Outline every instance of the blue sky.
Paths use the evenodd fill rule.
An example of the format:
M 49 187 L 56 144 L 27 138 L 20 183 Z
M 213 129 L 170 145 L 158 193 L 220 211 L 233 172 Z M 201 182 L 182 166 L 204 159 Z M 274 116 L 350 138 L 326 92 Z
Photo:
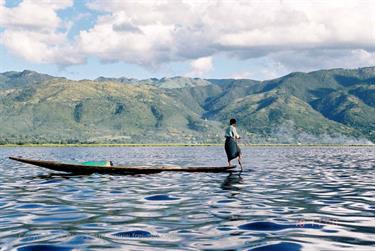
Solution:
M 142 79 L 153 77 L 186 76 L 208 78 L 249 78 L 261 80 L 275 78 L 293 71 L 308 71 L 331 68 L 355 68 L 375 65 L 375 8 L 374 1 L 282 1 L 128 1 L 122 0 L 104 1 L 94 0 L 88 1 L 58 0 L 51 1 L 35 0 L 0 0 L 0 72 L 13 70 L 20 71 L 27 69 L 73 79 L 93 79 L 100 76 L 117 77 L 123 76 Z

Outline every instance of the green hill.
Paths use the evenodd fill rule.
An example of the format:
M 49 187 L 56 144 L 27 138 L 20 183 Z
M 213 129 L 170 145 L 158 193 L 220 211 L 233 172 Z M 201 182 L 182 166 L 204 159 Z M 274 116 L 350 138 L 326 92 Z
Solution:
M 140 80 L 124 78 L 107 78 L 101 77 L 93 81 L 88 80 L 74 81 L 29 71 L 17 72 L 7 72 L 0 74 L 0 143 L 211 143 L 223 141 L 223 131 L 230 117 L 238 118 L 239 130 L 246 143 L 361 143 L 375 142 L 375 67 L 349 70 L 343 69 L 324 70 L 307 73 L 293 73 L 277 79 L 266 81 L 223 79 L 203 79 L 180 77 Z

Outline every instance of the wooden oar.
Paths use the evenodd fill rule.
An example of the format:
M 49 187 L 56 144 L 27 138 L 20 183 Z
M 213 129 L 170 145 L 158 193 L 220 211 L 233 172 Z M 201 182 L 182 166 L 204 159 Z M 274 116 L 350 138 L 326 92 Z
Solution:
M 241 151 L 241 154 L 239 158 L 238 159 L 239 166 L 241 167 L 241 172 L 243 169 L 241 161 L 242 153 Z M 239 144 L 240 139 L 241 139 L 243 138 L 238 138 L 237 140 L 236 138 L 237 144 Z

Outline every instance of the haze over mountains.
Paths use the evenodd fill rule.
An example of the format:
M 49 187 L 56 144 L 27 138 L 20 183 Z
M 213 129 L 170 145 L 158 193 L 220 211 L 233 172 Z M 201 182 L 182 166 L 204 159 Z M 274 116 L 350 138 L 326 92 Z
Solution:
M 206 79 L 179 77 L 141 80 L 124 78 L 109 78 L 101 77 L 95 80 L 87 80 L 75 81 L 30 71 L 16 72 L 7 72 L 0 74 L 0 143 L 184 143 L 214 143 L 223 141 L 223 131 L 231 117 L 237 118 L 239 125 L 239 132 L 243 137 L 243 143 L 370 143 L 375 141 L 375 67 L 354 69 L 341 69 L 323 70 L 307 73 L 296 72 L 277 79 L 265 81 L 258 81 L 246 79 Z

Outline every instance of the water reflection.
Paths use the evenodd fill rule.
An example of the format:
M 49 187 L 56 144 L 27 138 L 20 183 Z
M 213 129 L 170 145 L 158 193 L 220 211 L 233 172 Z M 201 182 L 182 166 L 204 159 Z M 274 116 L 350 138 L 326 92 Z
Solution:
M 78 174 L 64 173 L 50 173 L 46 174 L 40 174 L 33 176 L 27 176 L 21 177 L 19 178 L 32 180 L 36 179 L 49 180 L 61 180 L 61 178 L 66 179 L 68 179 L 78 177 L 82 177 L 87 175 Z
M 223 182 L 222 181 L 221 188 L 224 190 L 229 190 L 238 191 L 242 189 L 235 184 L 241 184 L 243 181 L 243 179 L 241 175 L 243 171 L 241 170 L 242 171 L 234 172 L 230 172 Z

